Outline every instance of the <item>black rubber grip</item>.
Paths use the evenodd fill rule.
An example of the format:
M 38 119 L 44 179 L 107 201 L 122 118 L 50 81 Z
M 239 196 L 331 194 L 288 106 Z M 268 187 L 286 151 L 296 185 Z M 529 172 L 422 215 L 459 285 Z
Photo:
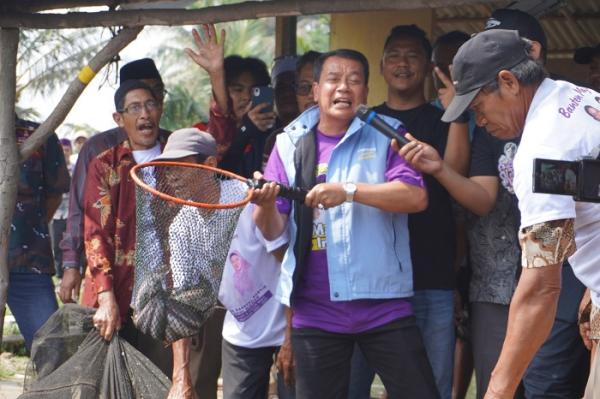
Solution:
M 280 189 L 278 196 L 284 198 L 291 200 L 296 201 L 304 202 L 307 194 L 308 190 L 303 188 L 297 187 L 291 187 L 287 186 L 277 183 L 277 185 Z M 247 182 L 248 186 L 252 188 L 258 189 L 262 188 L 265 183 L 268 183 L 268 181 L 264 179 L 256 180 L 258 179 L 248 179 Z

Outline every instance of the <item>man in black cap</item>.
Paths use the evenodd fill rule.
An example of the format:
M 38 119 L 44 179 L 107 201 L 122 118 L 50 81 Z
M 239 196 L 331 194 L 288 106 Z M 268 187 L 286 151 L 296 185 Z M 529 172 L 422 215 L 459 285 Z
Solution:
M 570 288 L 562 290 L 558 305 L 557 315 L 550 335 L 529 366 L 523 380 L 523 396 L 528 397 L 538 395 L 545 397 L 552 393 L 555 397 L 570 398 L 579 394 L 583 390 L 585 381 L 581 379 L 580 374 L 575 370 L 586 370 L 587 364 L 587 352 L 580 339 L 577 318 L 578 304 L 584 292 L 585 288 L 574 276 L 571 266 L 566 262 L 562 270 L 562 276 L 563 286 Z M 530 54 L 533 59 L 537 59 L 546 64 L 548 47 L 546 34 L 539 20 L 535 17 L 521 10 L 504 8 L 494 11 L 484 26 L 486 30 L 495 29 L 516 30 L 522 38 L 526 38 L 532 41 L 532 48 Z M 549 77 L 555 80 L 569 80 L 563 77 L 550 72 Z M 518 138 L 513 145 L 518 146 Z M 485 329 L 490 327 L 486 322 Z M 491 142 L 498 141 L 492 138 Z
M 589 75 L 588 79 L 591 88 L 597 91 L 600 91 L 600 43 L 596 47 L 584 47 L 578 48 L 575 52 L 574 57 L 574 61 L 578 64 L 589 65 Z
M 463 45 L 454 59 L 453 76 L 456 95 L 444 115 L 443 120 L 453 120 L 469 107 L 475 112 L 477 123 L 494 136 L 501 139 L 520 138 L 520 144 L 513 161 L 514 169 L 513 187 L 518 198 L 521 221 L 519 236 L 522 252 L 522 273 L 511 303 L 507 333 L 503 349 L 489 384 L 486 398 L 512 398 L 529 363 L 548 335 L 553 324 L 560 292 L 562 266 L 568 257 L 576 276 L 591 289 L 591 294 L 597 317 L 600 300 L 600 254 L 595 250 L 600 244 L 600 204 L 575 203 L 571 197 L 532 193 L 533 158 L 543 158 L 573 160 L 591 154 L 600 142 L 600 125 L 585 112 L 585 106 L 594 103 L 598 93 L 569 83 L 548 79 L 542 65 L 531 57 L 532 41 L 521 38 L 516 31 L 494 30 L 480 33 Z M 400 154 L 441 181 L 456 180 L 456 174 L 443 164 L 437 154 L 424 144 L 416 141 L 402 147 Z M 464 184 L 456 191 L 451 184 L 446 186 L 455 198 L 468 201 L 467 197 L 477 195 L 481 187 L 474 184 Z M 592 338 L 598 338 L 600 334 L 592 328 Z M 590 393 L 599 388 L 589 384 Z M 600 324 L 600 320 L 592 320 L 591 326 Z
M 96 155 L 125 141 L 127 137 L 123 130 L 117 127 L 112 129 L 99 133 L 88 139 L 81 149 L 75 166 L 73 170 L 69 198 L 69 208 L 67 222 L 67 228 L 60 246 L 63 251 L 63 262 L 64 272 L 59 291 L 59 297 L 63 303 L 76 302 L 79 294 L 81 279 L 81 267 L 85 261 L 83 241 L 83 200 L 84 182 L 86 181 L 88 164 Z M 140 80 L 152 89 L 159 105 L 158 111 L 160 120 L 165 91 L 162 79 L 153 61 L 147 57 L 124 65 L 120 71 L 120 83 L 130 80 Z M 168 131 L 160 129 L 160 135 L 168 136 Z

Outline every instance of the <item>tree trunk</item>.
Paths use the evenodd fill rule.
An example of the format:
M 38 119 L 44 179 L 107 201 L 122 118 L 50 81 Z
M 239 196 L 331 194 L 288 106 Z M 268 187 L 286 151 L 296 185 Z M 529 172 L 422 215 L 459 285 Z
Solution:
M 0 93 L 2 93 L 2 101 L 0 101 L 0 317 L 0 346 L 2 341 L 4 315 L 9 277 L 8 264 L 8 251 L 10 228 L 17 195 L 17 186 L 19 175 L 19 158 L 15 132 L 16 69 L 19 34 L 19 29 L 0 29 Z
M 18 37 L 18 29 L 0 29 L 0 93 L 4 94 L 0 105 L 0 310 L 4 309 L 7 294 L 9 273 L 8 268 L 8 242 L 11 223 L 16 201 L 20 162 L 26 159 L 45 142 L 55 129 L 61 124 L 68 113 L 93 76 L 93 74 L 82 74 L 83 81 L 78 77 L 71 83 L 56 107 L 50 115 L 22 145 L 19 153 L 15 135 L 15 114 L 16 64 Z M 135 39 L 143 27 L 124 28 L 95 56 L 91 59 L 88 65 L 91 71 L 97 72 L 101 69 L 128 44 Z M 3 313 L 0 311 L 0 345 L 2 340 Z
M 65 93 L 55 108 L 49 116 L 23 144 L 20 151 L 21 159 L 25 160 L 38 148 L 45 143 L 48 138 L 57 127 L 62 123 L 89 82 L 83 83 L 79 78 L 75 78 L 70 84 Z M 117 54 L 125 47 L 136 38 L 143 27 L 136 27 L 132 28 L 125 28 L 119 32 L 119 34 L 109 41 L 103 49 L 89 61 L 88 66 L 96 73 L 101 69 Z

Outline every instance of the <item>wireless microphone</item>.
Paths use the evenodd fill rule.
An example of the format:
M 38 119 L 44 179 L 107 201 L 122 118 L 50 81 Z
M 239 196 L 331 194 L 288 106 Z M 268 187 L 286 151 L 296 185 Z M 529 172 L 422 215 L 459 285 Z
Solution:
M 370 125 L 384 135 L 391 139 L 395 139 L 397 142 L 399 147 L 409 143 L 409 140 L 402 135 L 390 125 L 378 116 L 376 112 L 370 109 L 365 105 L 362 104 L 357 107 L 356 116 L 367 124 Z

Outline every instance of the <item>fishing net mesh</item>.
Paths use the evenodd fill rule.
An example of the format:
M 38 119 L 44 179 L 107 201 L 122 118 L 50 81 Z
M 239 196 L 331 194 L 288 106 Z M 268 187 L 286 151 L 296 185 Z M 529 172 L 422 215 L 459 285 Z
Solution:
M 135 273 L 132 306 L 134 310 L 134 321 L 138 329 L 156 339 L 169 343 L 198 333 L 202 325 L 215 309 L 223 268 L 236 225 L 244 204 L 248 202 L 248 185 L 214 169 L 203 168 L 192 164 L 175 164 L 155 162 L 134 169 L 136 184 L 136 240 Z

